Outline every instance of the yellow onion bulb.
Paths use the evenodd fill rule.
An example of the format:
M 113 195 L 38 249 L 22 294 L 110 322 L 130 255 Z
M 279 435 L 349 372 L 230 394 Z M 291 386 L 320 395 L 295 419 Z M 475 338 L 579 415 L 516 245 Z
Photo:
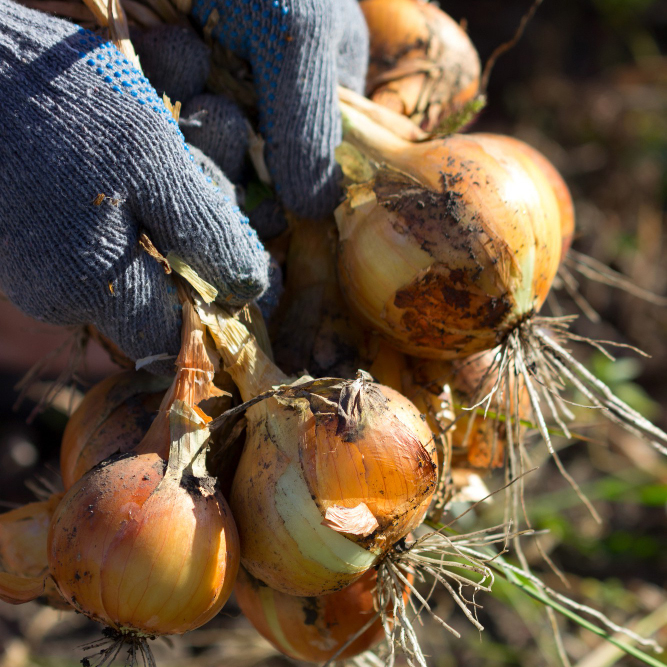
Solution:
M 247 408 L 247 440 L 232 485 L 230 504 L 238 526 L 242 547 L 242 563 L 251 574 L 276 590 L 293 595 L 319 595 L 339 590 L 362 575 L 399 540 L 420 523 L 436 488 L 437 458 L 432 434 L 416 408 L 397 391 L 360 379 L 349 381 L 330 378 L 292 383 L 261 353 L 252 337 L 235 319 L 220 314 L 205 320 L 212 333 L 227 369 L 247 401 L 279 384 L 278 393 Z
M 79 611 L 120 633 L 137 638 L 187 632 L 205 623 L 219 611 L 231 593 L 240 558 L 238 535 L 229 507 L 205 465 L 210 419 L 197 404 L 221 392 L 212 384 L 215 364 L 206 342 L 205 330 L 188 299 L 183 302 L 182 346 L 176 362 L 177 372 L 145 437 L 131 452 L 106 458 L 71 487 L 55 511 L 49 530 L 47 550 L 50 573 L 62 595 Z
M 90 389 L 69 419 L 63 435 L 60 454 L 60 465 L 64 488 L 68 489 L 89 470 L 112 454 L 130 451 L 141 441 L 156 415 L 164 392 L 170 384 L 170 380 L 156 376 L 145 371 L 125 371 L 106 378 Z
M 316 597 L 292 596 L 272 589 L 240 568 L 234 592 L 240 609 L 260 634 L 282 653 L 294 659 L 310 662 L 324 662 L 336 656 L 335 660 L 345 660 L 371 648 L 384 638 L 384 630 L 381 620 L 375 609 L 374 598 L 377 576 L 376 569 L 369 570 L 353 583 L 338 592 Z M 347 642 L 360 632 L 358 636 L 343 649 Z
M 494 347 L 519 323 L 540 310 L 557 272 L 561 253 L 560 209 L 554 189 L 541 168 L 523 151 L 492 135 L 455 135 L 420 143 L 405 142 L 352 108 L 345 109 L 345 138 L 377 164 L 373 178 L 347 186 L 347 198 L 335 211 L 340 236 L 338 260 L 340 285 L 354 313 L 404 353 L 422 357 L 446 359 L 463 357 Z
M 148 636 L 182 633 L 200 626 L 217 614 L 231 593 L 239 562 L 238 537 L 229 507 L 212 482 L 184 473 L 181 483 L 165 475 L 167 464 L 161 456 L 154 454 L 121 454 L 99 465 L 76 483 L 65 496 L 54 514 L 48 537 L 48 558 L 51 574 L 62 595 L 81 613 L 124 634 Z
M 23 506 L 0 515 L 0 599 L 8 603 L 18 604 L 30 601 L 38 597 L 43 597 L 50 606 L 61 609 L 70 608 L 48 576 L 47 541 L 49 525 L 53 514 L 63 494 L 52 494 L 47 500 L 29 503 Z
M 363 399 L 365 404 L 359 422 L 347 431 L 341 426 L 342 418 L 313 401 L 297 399 L 284 406 L 274 397 L 250 409 L 246 444 L 234 478 L 230 500 L 241 538 L 243 565 L 255 576 L 277 590 L 294 595 L 319 595 L 337 590 L 351 583 L 370 567 L 401 538 L 420 523 L 435 489 L 437 474 L 437 457 L 431 433 L 414 406 L 396 391 L 378 385 Z
M 479 56 L 464 29 L 435 4 L 418 0 L 363 0 L 360 5 L 369 29 L 370 55 L 366 91 L 367 96 L 374 101 L 410 118 L 425 130 L 433 130 L 443 118 L 454 113 L 477 96 L 479 90 L 481 67 Z

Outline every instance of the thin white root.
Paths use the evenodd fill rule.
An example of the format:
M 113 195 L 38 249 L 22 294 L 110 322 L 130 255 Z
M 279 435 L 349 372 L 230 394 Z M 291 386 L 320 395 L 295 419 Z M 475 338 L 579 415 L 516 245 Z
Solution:
M 481 607 L 475 599 L 479 592 L 490 592 L 494 581 L 494 572 L 488 564 L 499 556 L 472 556 L 461 548 L 465 545 L 468 549 L 489 547 L 496 544 L 502 544 L 504 548 L 511 537 L 508 531 L 498 532 L 501 527 L 495 526 L 488 529 L 465 535 L 446 535 L 442 530 L 429 533 L 410 543 L 399 542 L 378 567 L 376 594 L 376 604 L 380 612 L 389 648 L 386 665 L 392 667 L 394 663 L 397 649 L 401 651 L 411 667 L 428 667 L 413 626 L 415 620 L 420 622 L 422 613 L 426 612 L 439 624 L 456 637 L 461 637 L 455 629 L 436 614 L 429 601 L 437 585 L 444 587 L 472 625 L 480 632 L 484 629 L 477 616 L 477 610 Z M 422 595 L 416 585 L 431 580 L 431 585 L 427 593 Z

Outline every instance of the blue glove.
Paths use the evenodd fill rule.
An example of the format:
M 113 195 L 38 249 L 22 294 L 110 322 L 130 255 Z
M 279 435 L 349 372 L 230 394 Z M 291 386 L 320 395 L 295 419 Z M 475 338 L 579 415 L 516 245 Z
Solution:
M 0 99 L 2 103 L 0 141 L 0 287 L 17 306 L 35 318 L 62 325 L 92 323 L 133 359 L 161 353 L 176 354 L 179 348 L 180 311 L 173 283 L 136 241 L 144 230 L 162 254 L 173 251 L 218 289 L 220 301 L 238 306 L 260 295 L 268 284 L 266 255 L 259 240 L 235 202 L 233 187 L 221 173 L 214 179 L 204 173 L 186 146 L 181 132 L 150 84 L 115 48 L 87 30 L 5 0 L 0 0 Z
M 279 196 L 286 208 L 302 216 L 318 218 L 331 214 L 339 199 L 338 174 L 333 151 L 342 139 L 336 87 L 339 82 L 359 92 L 363 92 L 368 56 L 368 37 L 366 23 L 356 0 L 194 0 L 192 15 L 207 33 L 237 54 L 250 62 L 259 99 L 260 130 L 266 141 L 266 159 Z

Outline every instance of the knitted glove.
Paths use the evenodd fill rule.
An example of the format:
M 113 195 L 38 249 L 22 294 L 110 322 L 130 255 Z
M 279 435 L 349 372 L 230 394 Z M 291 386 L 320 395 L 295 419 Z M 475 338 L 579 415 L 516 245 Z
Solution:
M 331 213 L 340 196 L 334 150 L 342 139 L 336 88 L 339 82 L 361 93 L 364 84 L 368 55 L 368 36 L 365 22 L 356 0 L 194 0 L 192 14 L 204 31 L 250 62 L 259 98 L 260 130 L 266 141 L 266 159 L 279 196 L 287 208 L 302 216 L 317 218 Z
M 140 31 L 133 32 L 132 41 L 145 74 L 160 95 L 165 92 L 173 102 L 179 101 L 183 104 L 199 93 L 203 92 L 210 69 L 210 50 L 192 28 L 165 24 L 144 32 Z
M 2 103 L 0 143 L 0 287 L 17 306 L 38 319 L 64 325 L 93 323 L 133 359 L 161 353 L 176 354 L 179 347 L 180 312 L 175 288 L 160 266 L 137 244 L 140 231 L 145 231 L 163 255 L 172 250 L 219 290 L 219 300 L 238 306 L 260 295 L 267 285 L 267 262 L 263 247 L 233 199 L 233 188 L 221 174 L 218 188 L 194 161 L 177 126 L 149 83 L 115 48 L 87 30 L 5 0 L 0 0 L 0 99 Z
M 240 108 L 232 101 L 222 95 L 202 94 L 196 96 L 184 105 L 181 112 L 180 127 L 187 141 L 203 150 L 220 168 L 232 182 L 237 183 L 242 174 L 247 155 L 249 139 L 246 121 Z

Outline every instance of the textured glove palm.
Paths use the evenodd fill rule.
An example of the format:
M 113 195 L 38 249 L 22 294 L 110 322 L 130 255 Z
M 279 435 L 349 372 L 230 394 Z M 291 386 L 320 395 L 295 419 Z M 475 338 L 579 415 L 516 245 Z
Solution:
M 23 310 L 36 318 L 66 326 L 92 322 L 132 358 L 178 352 L 180 312 L 173 284 L 160 267 L 137 243 L 143 229 L 163 254 L 174 251 L 220 291 L 220 300 L 240 305 L 259 295 L 267 285 L 267 264 L 263 248 L 234 201 L 232 188 L 226 181 L 218 189 L 195 163 L 177 126 L 147 80 L 112 46 L 73 24 L 18 6 L 9 0 L 0 0 L 0 96 L 3 119 L 0 135 L 0 288 Z

